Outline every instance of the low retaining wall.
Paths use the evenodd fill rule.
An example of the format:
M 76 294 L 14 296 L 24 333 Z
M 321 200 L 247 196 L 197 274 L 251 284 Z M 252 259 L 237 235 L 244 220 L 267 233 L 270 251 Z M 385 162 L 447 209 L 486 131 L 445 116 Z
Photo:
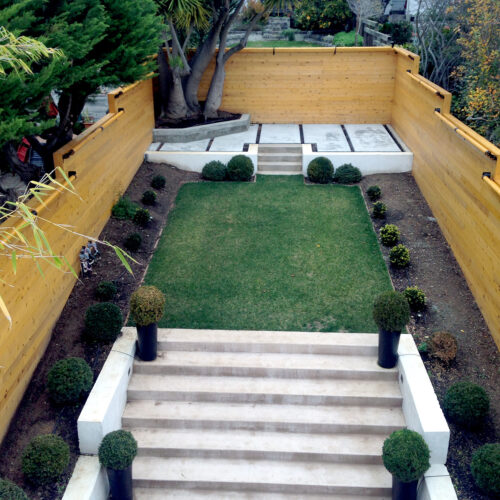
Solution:
M 424 479 L 419 484 L 418 489 L 417 500 L 457 500 L 457 496 L 447 469 L 445 465 L 432 465 L 424 475 Z
M 70 480 L 67 486 L 62 500 L 107 500 L 109 495 L 109 484 L 106 471 L 100 464 L 97 456 L 80 456 L 77 462 Z

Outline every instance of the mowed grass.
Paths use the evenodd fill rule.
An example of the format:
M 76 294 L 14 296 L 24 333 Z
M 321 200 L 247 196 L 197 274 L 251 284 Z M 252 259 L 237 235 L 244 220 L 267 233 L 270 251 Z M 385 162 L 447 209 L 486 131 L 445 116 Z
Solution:
M 302 176 L 258 176 L 257 183 L 196 183 L 184 185 L 181 189 L 147 273 L 146 284 L 159 287 L 166 295 L 166 313 L 159 326 L 185 328 L 328 331 L 375 332 L 376 328 L 371 315 L 373 299 L 380 292 L 391 289 L 390 281 L 359 187 L 328 185 L 305 185 Z

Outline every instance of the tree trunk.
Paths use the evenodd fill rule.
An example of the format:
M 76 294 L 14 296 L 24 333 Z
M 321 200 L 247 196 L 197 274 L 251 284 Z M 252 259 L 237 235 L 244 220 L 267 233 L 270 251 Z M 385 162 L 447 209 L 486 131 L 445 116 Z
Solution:
M 159 80 L 160 109 L 160 119 L 165 119 L 167 115 L 168 100 L 169 92 L 172 86 L 172 77 L 171 73 L 166 56 L 164 52 L 164 49 L 163 45 L 159 47 L 158 56 Z
M 178 69 L 174 69 L 172 72 L 172 82 L 169 91 L 168 102 L 166 114 L 166 118 L 169 120 L 182 120 L 187 118 L 188 108 L 185 98 L 181 78 Z
M 204 113 L 205 119 L 217 118 L 222 99 L 225 76 L 225 63 L 224 58 L 223 56 L 217 57 L 216 66 L 211 82 L 210 88 L 207 97 L 205 104 Z
M 357 16 L 357 22 L 355 36 L 355 41 L 354 46 L 357 47 L 358 43 L 358 36 L 360 31 L 361 25 L 361 20 L 360 16 Z

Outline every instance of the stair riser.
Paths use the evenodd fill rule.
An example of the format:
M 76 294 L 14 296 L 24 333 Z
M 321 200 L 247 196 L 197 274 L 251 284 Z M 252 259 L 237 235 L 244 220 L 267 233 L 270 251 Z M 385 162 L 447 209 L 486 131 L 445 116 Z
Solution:
M 277 172 L 275 171 L 292 172 L 302 172 L 302 164 L 300 163 L 295 164 L 295 163 L 278 164 L 274 163 L 267 164 L 263 164 L 259 162 L 258 167 L 258 172 L 272 171 Z
M 277 146 L 265 144 L 258 144 L 258 156 L 266 155 L 271 154 L 280 154 L 288 156 L 289 155 L 302 155 L 302 145 L 291 146 L 289 145 L 283 145 Z
M 292 153 L 286 154 L 263 154 L 259 153 L 258 158 L 259 163 L 262 162 L 284 162 L 301 163 L 302 159 L 302 153 Z

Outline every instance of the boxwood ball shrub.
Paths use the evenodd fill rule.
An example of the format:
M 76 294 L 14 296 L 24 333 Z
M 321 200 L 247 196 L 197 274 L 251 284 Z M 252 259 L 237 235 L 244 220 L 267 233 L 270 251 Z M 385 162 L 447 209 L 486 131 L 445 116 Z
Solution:
M 124 241 L 124 245 L 127 250 L 135 252 L 139 249 L 142 243 L 142 237 L 139 233 L 135 232 L 137 233 L 132 233 L 128 235 L 126 239 Z
M 139 207 L 127 197 L 121 197 L 117 203 L 113 206 L 112 211 L 112 216 L 118 219 L 125 220 L 127 219 L 132 220 L 136 212 Z
M 29 500 L 29 498 L 23 490 L 18 486 L 12 482 L 8 480 L 4 479 L 0 479 L 0 500 Z
M 115 340 L 120 332 L 123 325 L 123 318 L 120 308 L 115 304 L 108 302 L 92 305 L 87 310 L 85 316 L 85 332 L 88 340 L 96 342 L 111 342 Z
M 166 180 L 164 176 L 160 175 L 155 175 L 157 176 L 154 176 L 151 182 L 151 187 L 158 190 L 164 188 L 166 184 Z
M 93 384 L 93 373 L 90 367 L 83 358 L 72 357 L 66 359 L 60 360 L 55 363 L 50 370 L 47 377 L 47 386 L 51 399 L 58 404 L 70 404 L 77 403 L 84 396 L 88 394 Z
M 432 334 L 429 341 L 429 352 L 431 356 L 447 364 L 454 360 L 456 358 L 458 347 L 456 338 L 451 333 L 444 331 L 439 331 Z
M 409 266 L 410 262 L 410 253 L 407 247 L 402 244 L 395 245 L 390 251 L 389 258 L 390 262 L 394 267 L 399 268 L 404 268 Z
M 447 418 L 459 425 L 468 428 L 480 427 L 488 413 L 490 404 L 489 397 L 483 387 L 467 381 L 463 381 L 454 384 L 447 390 L 444 400 L 444 410 Z
M 115 296 L 117 292 L 117 288 L 116 284 L 110 281 L 101 281 L 97 286 L 94 294 L 96 298 L 101 301 L 111 301 Z
M 128 468 L 132 463 L 137 453 L 137 442 L 130 432 L 123 430 L 118 430 L 108 433 L 103 439 L 98 450 L 99 462 L 105 467 L 115 470 L 123 470 Z
M 22 469 L 23 473 L 29 481 L 36 485 L 41 485 L 53 483 L 58 479 L 67 467 L 69 463 L 70 455 L 69 447 L 65 441 L 59 436 L 51 434 L 39 435 L 32 440 L 25 449 L 22 456 Z
M 137 326 L 146 326 L 153 323 L 157 323 L 163 316 L 165 304 L 165 297 L 159 289 L 153 286 L 142 286 L 135 291 L 131 296 L 130 303 L 130 312 Z
M 394 432 L 384 441 L 383 448 L 383 463 L 387 470 L 402 482 L 410 482 L 419 479 L 427 470 L 430 466 L 430 454 L 429 449 L 425 441 L 421 435 L 413 430 L 403 429 Z
M 402 330 L 408 322 L 410 318 L 410 311 L 408 303 L 404 295 L 395 291 L 388 291 L 376 296 L 373 307 L 373 318 L 379 329 L 391 332 L 397 332 Z
M 252 178 L 254 171 L 254 167 L 251 159 L 244 155 L 235 155 L 229 162 L 227 166 L 227 173 L 229 180 L 234 181 L 248 181 Z
M 152 206 L 156 204 L 157 199 L 157 195 L 154 191 L 150 190 L 148 190 L 143 193 L 142 198 L 141 200 L 144 205 L 147 205 Z
M 345 184 L 353 184 L 357 183 L 361 181 L 362 177 L 361 171 L 356 167 L 351 164 L 344 164 L 337 168 L 334 177 L 334 181 L 338 183 Z
M 317 157 L 312 160 L 309 164 L 307 170 L 307 175 L 310 181 L 316 183 L 325 184 L 331 182 L 333 177 L 334 172 L 334 168 L 332 162 L 328 158 L 324 157 Z
M 224 181 L 227 176 L 227 166 L 221 162 L 215 160 L 208 163 L 203 167 L 202 172 L 202 177 L 207 180 L 212 181 Z
M 150 212 L 146 209 L 141 208 L 137 209 L 133 218 L 134 223 L 142 227 L 146 227 L 150 221 L 151 219 Z
M 473 478 L 478 487 L 485 493 L 489 495 L 493 498 L 500 498 L 500 443 L 490 443 L 482 446 L 473 454 L 470 467 Z
M 416 286 L 412 286 L 406 288 L 403 292 L 409 304 L 411 311 L 416 312 L 423 311 L 426 307 L 426 302 L 427 300 L 425 294 L 421 289 Z
M 381 189 L 378 185 L 374 185 L 369 187 L 368 188 L 366 192 L 366 193 L 369 199 L 373 202 L 377 201 L 381 196 Z
M 381 228 L 379 232 L 381 241 L 384 246 L 392 247 L 396 245 L 398 242 L 401 234 L 399 229 L 396 225 L 392 224 L 386 224 Z
M 374 203 L 373 207 L 372 216 L 375 218 L 382 219 L 386 218 L 387 206 L 383 203 L 379 201 L 375 203 Z

